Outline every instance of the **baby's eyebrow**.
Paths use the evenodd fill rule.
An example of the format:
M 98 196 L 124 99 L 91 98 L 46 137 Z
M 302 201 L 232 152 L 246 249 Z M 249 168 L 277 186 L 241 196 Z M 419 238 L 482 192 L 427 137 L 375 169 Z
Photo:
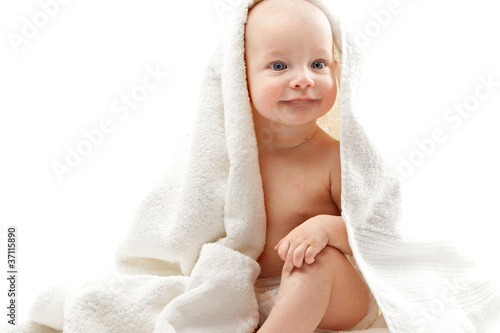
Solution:
M 265 55 L 266 57 L 275 56 L 285 55 L 287 53 L 285 52 L 284 51 L 279 49 L 274 49 L 276 50 L 272 50 L 265 53 Z
M 284 51 L 280 49 L 274 49 L 269 51 L 264 54 L 265 57 L 270 57 L 287 55 L 287 52 Z M 325 48 L 319 48 L 313 50 L 314 53 L 328 55 L 332 56 L 332 50 L 329 50 Z
M 333 49 L 329 49 L 321 47 L 322 48 L 315 49 L 312 51 L 318 54 L 330 56 L 334 55 L 333 54 Z

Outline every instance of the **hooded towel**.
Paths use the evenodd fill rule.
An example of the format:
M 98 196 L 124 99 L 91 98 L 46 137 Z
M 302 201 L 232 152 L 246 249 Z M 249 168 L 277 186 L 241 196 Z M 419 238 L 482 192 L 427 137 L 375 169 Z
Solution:
M 174 332 L 253 333 L 258 323 L 258 308 L 253 286 L 261 268 L 256 261 L 263 249 L 265 241 L 266 219 L 256 140 L 246 79 L 244 56 L 244 35 L 246 18 L 254 0 L 242 0 L 238 4 L 231 22 L 211 58 L 205 72 L 193 134 L 169 165 L 163 177 L 142 203 L 128 229 L 128 233 L 116 252 L 117 267 L 122 276 L 111 279 L 102 279 L 71 287 L 56 286 L 42 293 L 30 309 L 30 320 L 14 327 L 4 324 L 0 328 L 3 332 L 70 333 L 110 332 L 157 333 Z M 349 243 L 353 251 L 352 263 L 361 273 L 384 316 L 388 328 L 371 328 L 365 332 L 437 332 L 441 333 L 480 332 L 500 332 L 500 293 L 497 285 L 477 274 L 475 263 L 447 242 L 411 238 L 402 232 L 401 193 L 397 177 L 386 164 L 355 116 L 362 63 L 361 55 L 334 10 L 319 0 L 310 0 L 326 14 L 332 27 L 336 56 L 341 66 L 337 74 L 339 92 L 334 108 L 318 122 L 321 127 L 340 142 L 342 190 L 342 216 L 346 224 Z

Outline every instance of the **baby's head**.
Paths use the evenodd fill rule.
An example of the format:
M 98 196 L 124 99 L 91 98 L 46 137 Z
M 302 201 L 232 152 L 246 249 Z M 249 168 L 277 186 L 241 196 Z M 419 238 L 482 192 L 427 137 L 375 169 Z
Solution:
M 336 102 L 337 86 L 335 75 L 335 67 L 333 35 L 329 20 L 319 8 L 305 0 L 263 0 L 253 6 L 249 12 L 245 30 L 245 57 L 248 85 L 252 109 L 255 118 L 276 122 L 283 125 L 294 126 L 302 125 L 314 121 L 328 112 Z M 297 99 L 309 99 L 311 100 L 293 101 Z

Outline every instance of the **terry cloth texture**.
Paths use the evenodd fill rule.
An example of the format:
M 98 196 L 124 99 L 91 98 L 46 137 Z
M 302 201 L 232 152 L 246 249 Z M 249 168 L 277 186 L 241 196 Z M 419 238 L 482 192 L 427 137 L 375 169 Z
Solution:
M 2 332 L 43 332 L 88 333 L 105 332 L 158 333 L 175 332 L 252 333 L 258 324 L 259 314 L 254 285 L 261 269 L 256 261 L 263 249 L 266 231 L 266 219 L 256 140 L 247 88 L 244 58 L 244 34 L 248 11 L 254 0 L 241 0 L 236 6 L 233 19 L 211 58 L 205 73 L 194 131 L 188 145 L 181 149 L 163 177 L 140 206 L 116 255 L 117 268 L 122 274 L 120 278 L 94 280 L 79 286 L 56 286 L 42 293 L 31 307 L 30 320 L 13 327 L 7 324 L 0 326 Z M 402 232 L 401 195 L 399 182 L 367 135 L 356 115 L 362 61 L 361 54 L 333 8 L 335 2 L 310 1 L 325 12 L 331 24 L 341 68 L 337 75 L 339 86 L 338 100 L 334 108 L 319 124 L 340 142 L 342 190 L 342 214 L 355 261 L 385 318 L 388 328 L 371 328 L 362 332 L 425 333 L 500 332 L 500 296 L 497 284 L 477 274 L 476 265 L 468 257 L 446 242 L 411 238 Z

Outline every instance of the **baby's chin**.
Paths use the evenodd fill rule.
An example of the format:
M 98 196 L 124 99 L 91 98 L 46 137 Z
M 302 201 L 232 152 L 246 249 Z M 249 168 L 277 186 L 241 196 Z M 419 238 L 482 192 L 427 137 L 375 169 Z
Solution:
M 284 105 L 286 106 L 280 108 L 279 114 L 281 115 L 279 120 L 285 124 L 290 125 L 300 125 L 305 124 L 318 119 L 327 114 L 331 110 L 312 106 L 305 105 L 297 106 L 288 106 Z

